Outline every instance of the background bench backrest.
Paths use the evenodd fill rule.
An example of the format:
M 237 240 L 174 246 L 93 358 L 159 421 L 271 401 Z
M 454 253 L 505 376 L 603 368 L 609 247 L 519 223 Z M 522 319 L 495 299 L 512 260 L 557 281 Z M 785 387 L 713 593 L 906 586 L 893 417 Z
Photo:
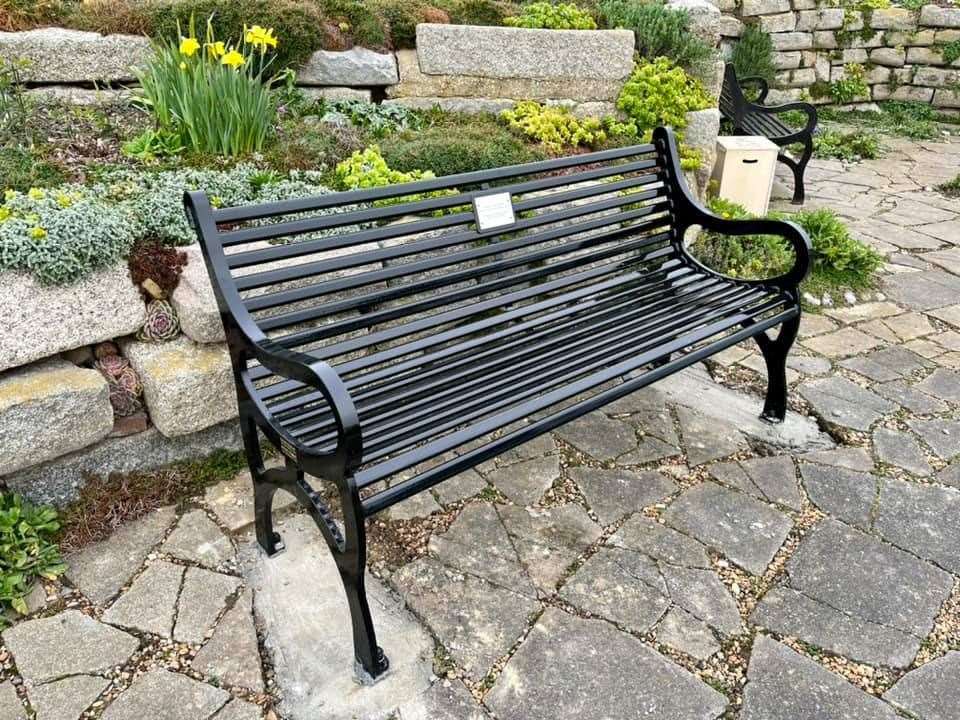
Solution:
M 628 272 L 656 272 L 675 255 L 664 164 L 652 144 L 632 147 L 369 190 L 332 194 L 265 205 L 212 210 L 215 232 L 204 233 L 205 252 L 217 270 L 215 280 L 223 311 L 254 323 L 264 334 L 284 345 L 328 359 L 383 347 L 416 331 L 413 320 L 448 312 L 451 326 L 483 312 L 496 313 L 505 302 L 524 303 Z M 517 222 L 502 230 L 483 234 L 476 227 L 472 197 L 503 192 L 510 192 Z

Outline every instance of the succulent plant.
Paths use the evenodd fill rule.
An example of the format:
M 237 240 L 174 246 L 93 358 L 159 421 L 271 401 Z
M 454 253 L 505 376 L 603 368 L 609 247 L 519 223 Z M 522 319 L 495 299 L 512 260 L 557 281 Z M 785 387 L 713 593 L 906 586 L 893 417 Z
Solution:
M 113 341 L 106 341 L 97 344 L 94 348 L 93 351 L 95 358 L 100 359 L 107 356 L 112 356 L 119 355 L 119 348 Z
M 137 338 L 142 341 L 160 342 L 172 340 L 179 334 L 180 328 L 179 320 L 173 307 L 167 300 L 154 299 L 147 304 L 146 318 L 143 327 L 137 334 Z
M 140 398 L 115 381 L 108 381 L 109 387 L 109 398 L 115 417 L 126 417 L 134 414 L 143 409 L 143 404 Z
M 106 355 L 95 362 L 95 366 L 109 379 L 116 380 L 122 372 L 130 367 L 128 360 L 119 355 Z

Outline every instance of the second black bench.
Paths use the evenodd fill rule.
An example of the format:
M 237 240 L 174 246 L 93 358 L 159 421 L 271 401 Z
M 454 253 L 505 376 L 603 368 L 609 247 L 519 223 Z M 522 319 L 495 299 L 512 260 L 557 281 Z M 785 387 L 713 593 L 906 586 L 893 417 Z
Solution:
M 796 225 L 772 220 L 730 221 L 711 215 L 688 194 L 672 132 L 659 128 L 649 144 L 392 186 L 254 206 L 213 209 L 205 192 L 188 192 L 185 202 L 199 235 L 220 308 L 234 370 L 244 442 L 253 480 L 257 540 L 270 555 L 283 548 L 270 514 L 275 491 L 293 493 L 315 520 L 335 558 L 349 601 L 359 676 L 368 683 L 384 673 L 389 665 L 377 642 L 364 587 L 367 518 L 491 458 L 752 336 L 759 343 L 770 375 L 763 416 L 777 422 L 786 412 L 785 360 L 801 321 L 798 285 L 808 272 L 810 241 Z M 784 275 L 764 281 L 733 280 L 707 269 L 689 255 L 683 241 L 692 225 L 725 234 L 774 234 L 788 239 L 796 251 L 796 265 Z M 333 482 L 340 501 L 338 520 L 307 476 Z M 287 458 L 284 468 L 265 469 L 260 433 Z
M 805 196 L 803 179 L 804 171 L 813 153 L 813 134 L 817 125 L 816 109 L 810 104 L 798 101 L 775 106 L 767 106 L 763 104 L 769 91 L 768 83 L 761 77 L 738 78 L 733 63 L 727 63 L 719 104 L 722 116 L 732 124 L 734 134 L 764 136 L 781 148 L 777 158 L 792 170 L 795 182 L 793 204 L 803 204 Z M 792 128 L 776 115 L 798 110 L 807 115 L 806 125 L 801 129 Z M 755 103 L 747 99 L 743 90 L 743 85 L 755 85 L 759 88 Z M 792 157 L 785 148 L 798 143 L 805 147 L 798 158 Z

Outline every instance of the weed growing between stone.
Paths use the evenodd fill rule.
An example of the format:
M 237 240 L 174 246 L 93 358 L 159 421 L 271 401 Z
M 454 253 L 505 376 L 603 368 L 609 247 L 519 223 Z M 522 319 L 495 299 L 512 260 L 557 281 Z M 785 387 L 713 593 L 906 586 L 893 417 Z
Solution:
M 27 614 L 27 606 L 24 599 L 39 578 L 54 579 L 67 570 L 54 539 L 59 527 L 56 511 L 51 508 L 35 506 L 12 493 L 0 493 L 0 610 L 10 608 L 20 614 Z M 5 621 L 0 615 L 0 626 Z
M 818 115 L 821 122 L 835 122 L 857 126 L 863 132 L 877 132 L 888 135 L 906 137 L 913 139 L 933 139 L 941 136 L 941 125 L 955 126 L 960 120 L 956 117 L 939 112 L 932 106 L 926 103 L 899 101 L 887 101 L 878 103 L 881 112 L 874 112 L 859 110 L 848 111 L 827 107 L 818 107 Z
M 960 198 L 960 173 L 955 178 L 938 186 L 938 190 L 949 197 L 956 197 Z
M 813 136 L 814 156 L 820 158 L 831 158 L 852 162 L 867 159 L 877 159 L 881 153 L 881 146 L 875 135 L 857 131 L 848 133 L 831 130 L 823 130 Z

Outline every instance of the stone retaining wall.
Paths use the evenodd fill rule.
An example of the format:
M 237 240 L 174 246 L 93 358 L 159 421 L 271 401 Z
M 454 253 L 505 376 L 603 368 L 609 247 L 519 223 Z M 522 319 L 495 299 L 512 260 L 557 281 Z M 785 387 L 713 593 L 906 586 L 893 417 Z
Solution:
M 947 110 L 960 108 L 960 59 L 947 66 L 940 48 L 960 38 L 960 9 L 927 5 L 916 11 L 899 8 L 880 9 L 872 12 L 846 12 L 842 8 L 818 7 L 816 0 L 743 0 L 741 5 L 732 0 L 714 0 L 724 13 L 721 25 L 725 48 L 729 49 L 742 32 L 745 24 L 754 23 L 771 34 L 776 51 L 777 89 L 770 94 L 770 103 L 806 98 L 817 104 L 834 102 L 827 92 L 829 84 L 843 78 L 846 63 L 864 64 L 869 92 L 854 99 L 858 103 L 890 99 L 926 102 Z

